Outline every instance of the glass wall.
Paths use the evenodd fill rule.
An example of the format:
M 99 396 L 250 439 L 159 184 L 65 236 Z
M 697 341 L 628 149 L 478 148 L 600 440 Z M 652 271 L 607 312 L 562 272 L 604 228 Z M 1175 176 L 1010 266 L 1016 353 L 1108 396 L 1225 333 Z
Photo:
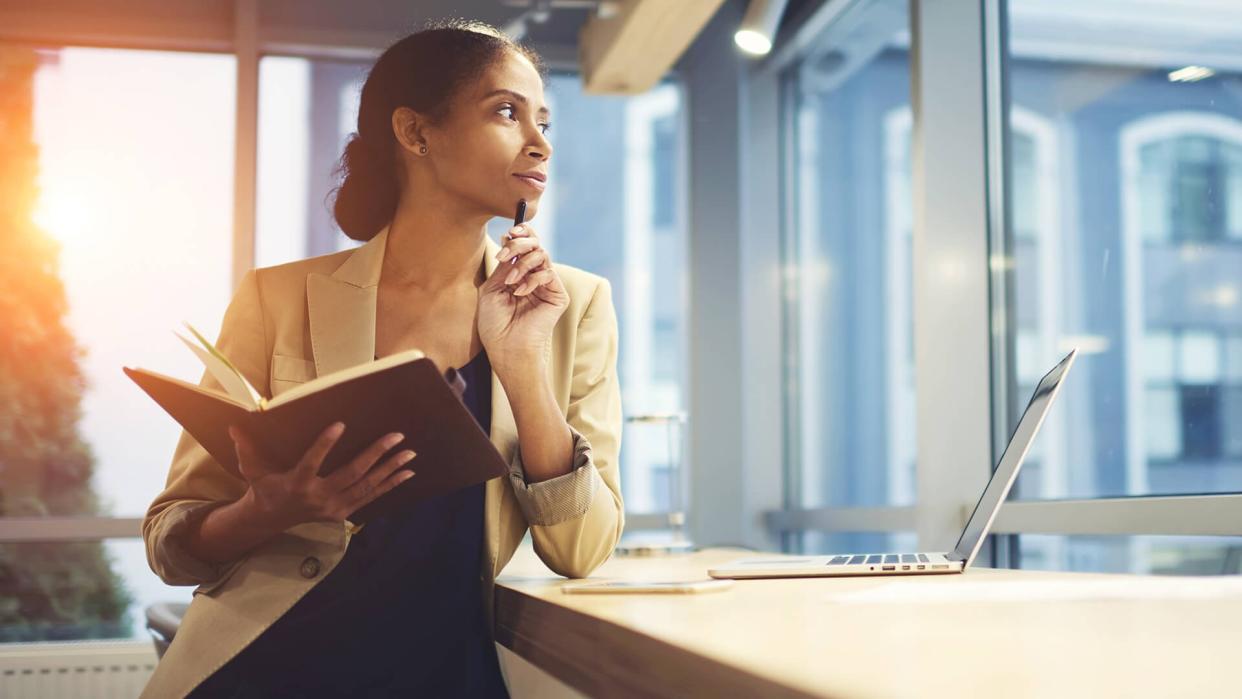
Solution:
M 1041 374 L 1073 345 L 1085 352 L 1016 483 L 1019 498 L 1072 498 L 1242 492 L 1242 165 L 1242 47 L 1217 28 L 1242 25 L 1242 5 L 1207 1 L 1193 13 L 1177 2 L 1112 1 L 1098 4 L 1013 0 L 1008 4 L 1008 161 L 1010 229 L 1006 240 L 1011 282 L 1009 350 L 1014 358 L 1006 417 L 1013 421 Z M 1021 563 L 1076 568 L 1087 558 L 1111 561 L 1108 566 L 1136 570 L 1177 567 L 1168 560 L 1176 545 L 1163 542 L 1160 556 L 1144 538 L 1109 537 L 1069 542 L 1057 537 L 1022 536 Z M 1193 547 L 1186 547 L 1186 566 L 1193 567 Z
M 915 499 L 915 414 L 912 324 L 910 145 L 911 124 L 907 2 L 879 0 L 854 4 L 815 41 L 813 50 L 787 71 L 787 107 L 795 117 L 789 121 L 795 214 L 785 247 L 793 288 L 784 296 L 790 330 L 787 346 L 791 461 L 786 465 L 793 508 L 911 505 Z M 805 534 L 801 543 L 803 550 L 882 549 L 889 545 L 889 534 Z
M 75 48 L 47 50 L 0 46 L 6 129 L 3 160 L 13 176 L 0 179 L 0 199 L 6 202 L 5 255 L 13 266 L 5 281 L 20 303 L 4 304 L 5 340 L 15 354 L 0 373 L 7 399 L 0 411 L 0 459 L 5 465 L 0 508 L 2 516 L 141 516 L 164 483 L 180 427 L 122 374 L 121 366 L 142 367 L 196 382 L 203 366 L 172 334 L 185 320 L 211 334 L 217 330 L 230 295 L 236 64 L 233 56 L 172 52 Z M 0 549 L 0 640 L 30 640 L 139 635 L 143 606 L 155 600 L 189 599 L 190 588 L 167 588 L 148 568 L 140 540 L 108 542 L 4 544 Z

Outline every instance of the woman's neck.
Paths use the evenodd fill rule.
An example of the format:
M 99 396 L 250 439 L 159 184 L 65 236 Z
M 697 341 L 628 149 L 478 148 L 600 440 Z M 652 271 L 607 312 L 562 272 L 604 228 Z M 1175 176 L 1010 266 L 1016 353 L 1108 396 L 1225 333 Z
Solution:
M 491 216 L 474 211 L 463 211 L 459 202 L 449 202 L 446 197 L 404 196 L 399 204 L 389 228 L 381 278 L 385 284 L 414 291 L 434 293 L 468 283 L 477 287 L 483 276 L 483 258 L 486 248 L 486 225 Z

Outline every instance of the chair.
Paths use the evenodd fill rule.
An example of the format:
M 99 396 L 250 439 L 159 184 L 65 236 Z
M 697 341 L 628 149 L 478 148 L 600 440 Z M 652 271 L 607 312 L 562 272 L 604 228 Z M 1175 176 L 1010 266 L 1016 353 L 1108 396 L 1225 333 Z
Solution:
M 158 658 L 161 658 L 172 641 L 189 604 L 176 602 L 155 603 L 146 608 L 146 625 L 153 638 Z

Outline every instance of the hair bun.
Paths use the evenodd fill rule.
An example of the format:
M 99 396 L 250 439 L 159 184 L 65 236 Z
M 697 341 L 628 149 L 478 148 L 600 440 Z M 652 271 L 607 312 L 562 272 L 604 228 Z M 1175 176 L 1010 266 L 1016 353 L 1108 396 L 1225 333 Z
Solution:
M 368 240 L 390 221 L 395 212 L 399 194 L 391 154 L 382 153 L 358 134 L 354 133 L 346 146 L 339 169 L 343 174 L 343 179 L 337 191 L 334 206 L 334 215 L 338 224 L 346 235 L 356 240 Z

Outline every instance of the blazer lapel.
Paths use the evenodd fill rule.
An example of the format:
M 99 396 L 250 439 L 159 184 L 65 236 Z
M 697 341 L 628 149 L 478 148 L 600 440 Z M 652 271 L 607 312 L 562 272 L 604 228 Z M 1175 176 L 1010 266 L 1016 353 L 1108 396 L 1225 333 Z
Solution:
M 380 233 L 354 251 L 332 275 L 313 273 L 307 275 L 306 289 L 312 349 L 317 376 L 323 375 L 373 360 L 375 355 L 375 329 L 377 290 L 388 230 L 386 226 Z
M 385 226 L 374 238 L 357 248 L 332 275 L 313 273 L 307 275 L 306 288 L 312 352 L 318 376 L 374 360 L 375 350 L 377 292 L 389 228 Z M 511 463 L 517 443 L 517 429 L 507 396 L 496 374 L 491 372 L 492 395 L 490 439 L 506 461 Z M 486 554 L 493 578 L 497 573 L 496 566 L 506 482 L 504 478 L 495 478 L 486 483 L 485 530 L 488 544 Z M 485 279 L 490 277 L 500 262 L 495 257 L 501 246 L 485 235 L 486 251 L 484 257 Z M 545 356 L 550 355 L 551 341 L 545 349 Z

